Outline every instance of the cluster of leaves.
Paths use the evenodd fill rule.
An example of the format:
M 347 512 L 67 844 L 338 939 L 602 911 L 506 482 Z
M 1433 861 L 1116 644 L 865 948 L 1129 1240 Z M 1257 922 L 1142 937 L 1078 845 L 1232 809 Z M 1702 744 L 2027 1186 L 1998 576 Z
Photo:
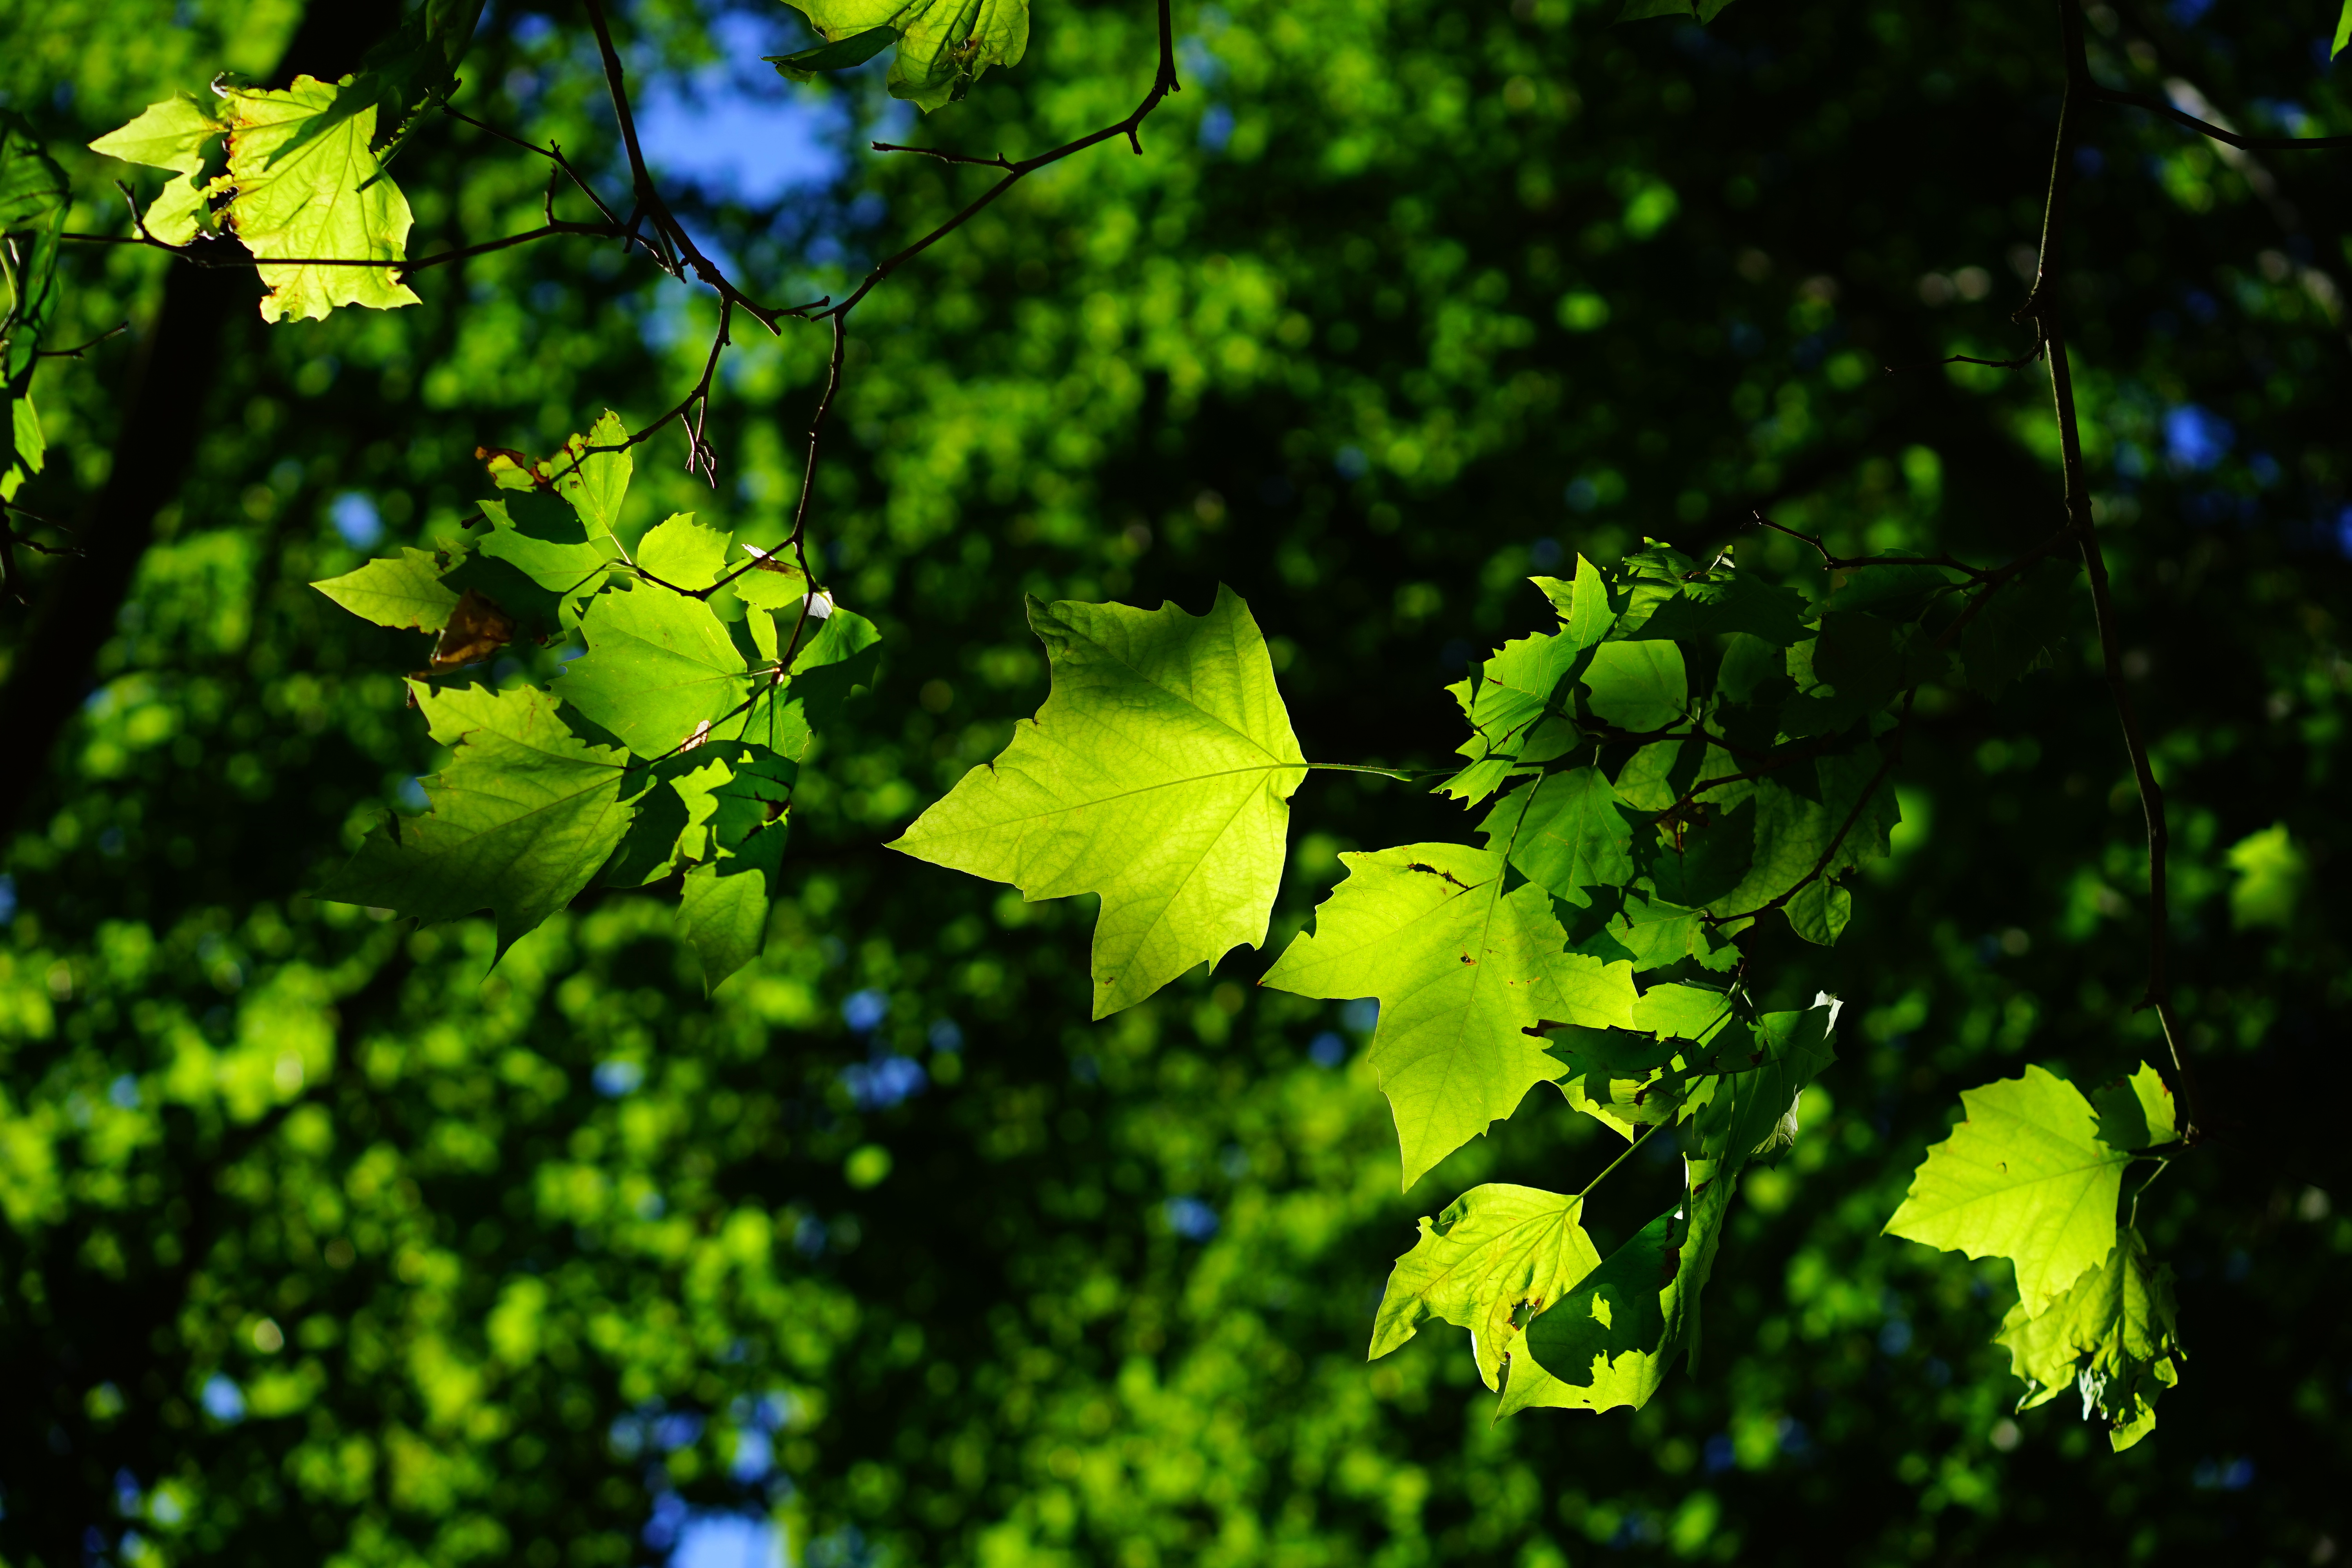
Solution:
M 131 122 L 91 143 L 93 152 L 174 174 L 139 219 L 143 237 L 171 247 L 232 235 L 250 253 L 268 292 L 259 305 L 264 321 L 320 319 L 339 304 L 392 310 L 418 300 L 398 272 L 413 218 L 408 201 L 383 168 L 418 109 L 446 93 L 482 9 L 482 0 L 432 0 L 370 53 L 361 70 L 331 83 L 299 75 L 285 90 L 262 89 L 224 76 L 212 85 L 216 105 L 186 92 L 152 105 Z
M 713 988 L 761 951 L 794 785 L 817 731 L 874 674 L 880 638 L 870 622 L 812 589 L 803 574 L 751 547 L 730 565 L 731 533 L 682 512 L 649 528 L 624 521 L 632 462 L 619 416 L 609 413 L 546 462 L 486 452 L 501 497 L 480 502 L 480 533 L 378 561 L 315 586 L 347 610 L 385 626 L 436 634 L 429 667 L 409 681 L 437 742 L 455 749 L 449 765 L 425 784 L 431 810 L 381 824 L 321 895 L 434 921 L 491 910 L 501 952 L 592 884 L 638 888 L 683 877 L 680 918 Z M 480 668 L 518 637 L 585 647 L 546 685 Z
M 44 468 L 47 446 L 30 392 L 43 333 L 56 311 L 61 287 L 58 273 L 58 252 L 68 205 L 68 185 L 63 171 L 45 151 L 34 128 L 15 111 L 0 110 L 0 290 L 5 290 L 5 316 L 0 316 L 0 395 L 6 405 L 0 416 L 0 504 L 11 501 L 26 480 Z M 15 584 L 14 532 L 0 521 L 0 559 L 7 585 Z
M 1852 916 L 1842 875 L 1885 849 L 1899 811 L 1886 782 L 1916 688 L 1930 679 L 1998 693 L 2063 629 L 2074 573 L 2038 552 L 1997 572 L 1901 559 L 1856 566 L 1819 605 L 1720 560 L 1706 564 L 1656 542 L 1606 571 L 1580 556 L 1573 580 L 1537 577 L 1559 627 L 1507 644 L 1451 690 L 1471 727 L 1465 765 L 1437 787 L 1467 805 L 1487 803 L 1482 845 L 1422 843 L 1341 857 L 1349 875 L 1259 983 L 1308 997 L 1379 1001 L 1369 1058 L 1396 1120 L 1406 1187 L 1514 1110 L 1539 1082 L 1633 1142 L 1676 1129 L 1685 1173 L 1681 1199 L 1604 1260 L 1579 1223 L 1584 1197 L 1490 1184 L 1458 1198 L 1395 1265 L 1370 1350 L 1391 1352 L 1433 1314 L 1471 1331 L 1479 1373 L 1507 1413 L 1535 1405 L 1601 1409 L 1645 1404 L 1678 1352 L 1698 1355 L 1698 1305 L 1742 1165 L 1792 1142 L 1798 1097 L 1832 1059 L 1832 998 L 1801 1012 L 1759 1013 L 1747 986 L 1741 935 L 1775 912 L 1808 942 L 1832 943 Z M 1192 966 L 1264 940 L 1284 856 L 1288 799 L 1311 767 L 1294 738 L 1260 631 L 1237 595 L 1223 588 L 1209 612 L 1029 602 L 1054 679 L 1048 701 L 996 761 L 974 769 L 893 847 L 1016 887 L 1030 900 L 1098 894 L 1093 968 L 1097 1018 L 1139 1002 Z M 2000 1245 L 2036 1282 L 2005 1336 L 2036 1400 L 2074 1379 L 2054 1370 L 2116 1289 L 2091 1281 L 2053 1309 L 2049 1298 L 2103 1257 L 2110 1274 L 2139 1280 L 2137 1246 L 2116 1251 L 2113 1166 L 2105 1164 L 2105 1241 L 2088 1258 L 2032 1225 Z M 1971 1132 L 2004 1179 L 2002 1202 L 2062 1202 L 2025 1175 L 2033 1127 Z M 2152 1424 L 2145 1333 L 2135 1372 L 2100 1373 L 2137 1435 Z M 1940 1241 L 1913 1200 L 1895 1233 Z M 2096 1230 L 2100 1205 L 2077 1192 L 2080 1225 Z
M 1887 1233 L 1977 1257 L 2013 1258 L 2020 1299 L 1997 1336 L 2028 1389 L 2018 1408 L 2031 1409 L 2079 1384 L 2084 1419 L 2103 1411 L 2116 1451 L 2128 1448 L 2154 1429 L 2157 1395 L 2178 1382 L 2179 1360 L 2170 1268 L 2152 1264 L 2136 1224 L 2117 1225 L 2123 1172 L 2137 1160 L 2164 1162 L 2150 1152 L 2174 1144 L 2180 1135 L 2171 1091 L 2155 1069 L 2144 1064 L 2132 1076 L 2089 1096 L 2042 1068 L 1962 1094 L 1967 1117 L 1919 1167 L 1905 1204 L 1886 1225 Z

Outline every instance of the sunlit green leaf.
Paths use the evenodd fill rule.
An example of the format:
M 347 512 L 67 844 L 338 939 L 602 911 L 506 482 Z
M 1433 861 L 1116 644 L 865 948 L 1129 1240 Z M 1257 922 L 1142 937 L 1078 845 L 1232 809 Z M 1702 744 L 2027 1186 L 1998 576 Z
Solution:
M 1503 853 L 1449 844 L 1423 844 L 1339 857 L 1349 873 L 1317 912 L 1314 931 L 1297 937 L 1260 984 L 1305 995 L 1331 998 L 1379 997 L 1381 1010 L 1368 1056 L 1395 1115 L 1407 1187 L 1451 1152 L 1512 1111 L 1532 1084 L 1551 1079 L 1559 1069 L 1531 1030 L 1544 1023 L 1629 1026 L 1634 994 L 1629 965 L 1565 952 L 1565 938 L 1541 887 L 1528 882 L 1507 893 Z
M 1591 662 L 1582 679 L 1593 716 L 1612 726 L 1635 734 L 1664 730 L 1685 716 L 1689 697 L 1687 678 L 1681 650 L 1668 640 L 1604 642 L 1592 650 Z
M 2036 1065 L 2027 1066 L 2022 1076 L 1961 1092 L 1966 1116 L 1945 1142 L 1930 1148 L 1905 1201 L 1885 1227 L 1886 1233 L 1978 1258 L 1996 1256 L 2014 1259 L 2021 1301 L 2033 1314 L 2103 1258 L 2115 1245 L 2121 1171 L 2131 1156 L 2099 1141 L 2091 1104 L 2075 1088 Z
M 1305 776 L 1304 762 L 1276 688 L 1265 642 L 1241 597 L 1222 586 L 1212 610 L 1196 618 L 1171 604 L 1152 612 L 1115 605 L 1029 603 L 1030 623 L 1046 647 L 1053 682 L 1045 703 L 994 762 L 974 770 L 892 846 L 918 858 L 1016 886 L 1032 900 L 1095 891 L 1103 897 L 1093 951 L 1096 1018 L 1139 1002 L 1196 963 L 1218 958 L 1235 945 L 1263 943 L 1284 857 L 1288 797 Z
M 888 26 L 901 35 L 887 82 L 892 96 L 913 101 L 927 111 L 961 98 L 988 66 L 1018 64 L 1025 49 L 1028 31 L 1027 0 L 792 0 L 829 44 L 839 45 Z
M 460 595 L 441 581 L 441 569 L 431 553 L 404 547 L 398 557 L 373 560 L 349 574 L 310 584 L 347 611 L 383 626 L 429 632 L 443 628 Z
M 1525 1186 L 1494 1184 L 1475 1187 L 1450 1204 L 1434 1222 L 1423 1217 L 1415 1247 L 1394 1264 L 1378 1312 L 1369 1356 L 1382 1357 L 1414 1336 L 1418 1324 L 1432 1315 L 1471 1331 L 1475 1362 L 1489 1388 L 1497 1388 L 1504 1359 L 1519 1327 L 1582 1279 L 1601 1260 L 1580 1223 L 1581 1199 Z
M 2154 1428 L 2154 1403 L 2162 1390 L 2178 1383 L 2179 1355 L 2170 1269 L 2151 1263 L 2137 1229 L 2125 1226 L 2105 1258 L 2035 1314 L 2021 1303 L 2010 1311 L 1995 1342 L 2011 1351 L 2013 1372 L 2028 1387 L 2018 1407 L 2022 1412 L 2048 1402 L 2071 1387 L 2080 1387 L 2085 1420 L 2097 1408 L 2109 1417 L 2111 1444 L 2117 1452 L 2130 1447 Z
M 677 751 L 746 709 L 752 690 L 750 668 L 715 613 L 702 601 L 642 583 L 631 590 L 607 589 L 592 600 L 581 625 L 589 651 L 566 668 L 556 688 L 564 700 L 643 757 L 660 757 Z
M 260 303 L 265 321 L 323 318 L 334 306 L 354 304 L 386 310 L 417 302 L 417 296 L 387 268 L 320 263 L 404 259 L 412 217 L 408 203 L 372 151 L 379 110 L 372 102 L 353 110 L 338 100 L 343 87 L 300 75 L 287 90 L 234 88 L 224 98 L 225 117 L 230 124 L 228 174 L 234 191 L 227 216 L 239 238 L 259 261 L 258 273 L 268 291 Z

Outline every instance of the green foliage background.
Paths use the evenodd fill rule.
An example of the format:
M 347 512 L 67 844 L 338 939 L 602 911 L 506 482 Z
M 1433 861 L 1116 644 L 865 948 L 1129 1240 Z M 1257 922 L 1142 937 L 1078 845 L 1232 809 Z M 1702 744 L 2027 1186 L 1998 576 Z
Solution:
M 0 962 L 0 1544 L 8 1563 L 657 1561 L 678 1507 L 780 1512 L 809 1563 L 1150 1563 L 2324 1560 L 2345 1537 L 2352 1226 L 2328 1074 L 2346 1040 L 2345 820 L 2345 198 L 2324 154 L 2246 161 L 2122 110 L 2092 121 L 2069 302 L 2091 453 L 2136 685 L 2175 807 L 2178 991 L 2219 1136 L 2165 1177 L 2141 1224 L 2178 1268 L 2189 1372 L 2152 1439 L 2117 1458 L 2062 1404 L 2017 1416 L 1998 1325 L 2011 1273 L 1877 1236 L 1962 1088 L 2051 1060 L 2088 1083 L 2154 1054 L 2141 984 L 2144 847 L 2088 626 L 2004 701 L 1924 700 L 1901 777 L 1904 822 L 1837 949 L 1761 943 L 1767 1005 L 1846 997 L 1840 1047 L 1789 1165 L 1748 1179 L 1715 1271 L 1706 1362 L 1636 1416 L 1491 1415 L 1465 1346 L 1434 1331 L 1367 1368 L 1373 1304 L 1415 1221 L 1479 1180 L 1580 1184 L 1614 1152 L 1562 1107 L 1523 1115 L 1399 1197 L 1389 1117 L 1363 1069 L 1309 1053 L 1326 1030 L 1359 1049 L 1362 1013 L 1254 988 L 1266 960 L 1245 952 L 1102 1024 L 1088 1024 L 1086 900 L 1046 905 L 880 850 L 1045 696 L 1021 595 L 1204 606 L 1229 582 L 1264 626 L 1307 756 L 1435 767 L 1459 735 L 1443 682 L 1549 613 L 1528 572 L 1663 536 L 1807 583 L 1802 547 L 1741 529 L 1751 505 L 1847 550 L 1950 549 L 2003 560 L 2062 521 L 2046 390 L 2032 374 L 1878 368 L 2019 349 L 2011 248 L 2034 239 L 2059 74 L 2052 18 L 2020 4 L 1732 5 L 1706 32 L 1565 2 L 1241 1 L 1180 13 L 1186 89 L 1147 125 L 1143 158 L 1108 147 L 1037 176 L 862 309 L 814 524 L 839 598 L 884 629 L 884 675 L 803 781 L 768 954 L 711 1000 L 661 905 L 593 894 L 489 967 L 487 921 L 414 931 L 300 898 L 437 756 L 397 685 L 422 642 L 359 625 L 304 585 L 359 563 L 327 520 L 344 491 L 371 496 L 395 547 L 451 529 L 481 490 L 477 444 L 546 451 L 606 405 L 646 419 L 697 373 L 709 319 L 608 250 L 537 246 L 427 277 L 420 307 L 264 330 L 242 318 L 201 385 L 202 445 L 68 738 L 5 853 L 16 904 Z M 0 9 L 5 98 L 68 150 L 224 64 L 265 72 L 295 8 L 110 2 Z M 720 491 L 690 481 L 674 434 L 645 453 L 630 505 L 782 537 L 825 345 L 814 329 L 738 351 L 714 416 Z M 1118 116 L 1150 79 L 1149 16 L 1101 4 L 1040 11 L 1026 57 L 927 126 L 943 144 L 1022 155 Z M 974 190 L 975 173 L 858 156 L 843 185 L 774 210 L 697 213 L 775 297 L 819 294 Z M 2352 121 L 2312 50 L 2333 19 L 2303 5 L 2093 24 L 2117 74 L 2181 72 L 2234 113 Z M 475 110 L 610 167 L 610 119 L 570 15 L 500 7 L 466 65 Z M 1459 807 L 1397 783 L 1318 774 L 1298 793 L 1278 943 L 1339 877 L 1338 851 L 1465 834 Z M 536 223 L 541 171 L 446 123 L 401 154 L 420 250 Z M 66 517 L 108 474 L 125 339 L 43 373 L 50 469 L 22 499 Z M 161 258 L 80 251 L 64 341 L 152 309 Z M 681 68 L 712 57 L 709 12 L 650 0 L 632 14 L 636 63 Z M 1677 1175 L 1638 1163 L 1587 1211 L 1605 1251 L 1667 1199 Z M 2167 461 L 2167 417 L 2194 404 L 2236 431 L 2215 467 Z M 110 164 L 73 153 L 78 228 L 115 223 Z M 858 117 L 888 112 L 873 71 L 847 90 Z M 241 1418 L 209 1413 L 215 1377 L 239 1388 Z

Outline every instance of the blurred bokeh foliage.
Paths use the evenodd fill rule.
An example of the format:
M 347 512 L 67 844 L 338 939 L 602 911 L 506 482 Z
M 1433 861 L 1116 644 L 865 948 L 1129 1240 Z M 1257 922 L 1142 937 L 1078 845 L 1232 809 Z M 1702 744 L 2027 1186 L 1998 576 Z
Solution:
M 2352 1225 L 2333 1068 L 2347 1041 L 2347 927 L 2329 875 L 2347 851 L 2347 198 L 2331 154 L 2238 154 L 2135 112 L 2099 110 L 2080 154 L 2067 307 L 2129 674 L 2174 805 L 2176 985 L 2218 1134 L 2149 1194 L 2141 1223 L 2179 1271 L 2188 1370 L 2152 1440 L 2117 1458 L 2063 1405 L 2018 1416 L 1997 1326 L 2010 1274 L 1876 1235 L 1962 1089 L 2043 1060 L 2089 1082 L 2149 1055 L 2142 828 L 2089 626 L 2000 703 L 1929 688 L 1899 778 L 1904 821 L 1834 951 L 1760 934 L 1752 964 L 1771 1005 L 1843 994 L 1842 1061 L 1807 1097 L 1794 1158 L 1748 1181 L 1710 1290 L 1705 1359 L 1638 1415 L 1491 1417 L 1465 1345 L 1435 1331 L 1367 1367 L 1371 1309 L 1413 1222 L 1479 1179 L 1580 1185 L 1613 1151 L 1547 1099 L 1400 1195 L 1388 1113 L 1359 1066 L 1365 1013 L 1259 991 L 1247 951 L 1100 1025 L 1087 1024 L 1086 908 L 1038 905 L 877 847 L 1003 740 L 1045 689 L 1021 595 L 1203 606 L 1223 580 L 1251 600 L 1310 757 L 1435 766 L 1459 738 L 1443 683 L 1547 613 L 1525 575 L 1663 536 L 1824 591 L 1806 551 L 1744 526 L 1755 506 L 1843 550 L 1942 549 L 2000 562 L 2063 521 L 2045 384 L 1934 359 L 2014 353 L 2060 80 L 2054 17 L 2021 3 L 1733 5 L 1709 30 L 1561 0 L 1233 0 L 1177 9 L 1185 88 L 1144 129 L 1021 186 L 860 308 L 813 527 L 835 593 L 885 631 L 885 673 L 803 783 L 767 955 L 709 999 L 663 904 L 593 893 L 491 967 L 486 922 L 414 931 L 301 894 L 437 761 L 396 682 L 423 644 L 347 617 L 305 584 L 456 529 L 482 489 L 477 444 L 545 451 L 606 405 L 648 419 L 694 379 L 714 316 L 613 247 L 534 246 L 425 276 L 421 307 L 269 329 L 242 315 L 189 402 L 202 438 L 73 721 L 7 843 L 0 970 L 0 1552 L 8 1563 L 660 1562 L 712 1519 L 773 1518 L 808 1563 L 1149 1564 L 2329 1561 L 2347 1537 Z M 737 72 L 738 90 L 817 100 L 840 175 L 754 205 L 713 184 L 681 205 L 770 300 L 824 294 L 979 190 L 982 173 L 862 153 L 866 132 L 1018 157 L 1123 114 L 1150 80 L 1150 15 L 1106 3 L 1041 9 L 1027 58 L 915 129 L 869 70 L 830 90 Z M 0 7 L 0 84 L 70 168 L 78 229 L 120 226 L 115 166 L 78 149 L 163 93 L 276 60 L 298 5 L 84 0 Z M 2089 11 L 2097 68 L 2147 91 L 2173 79 L 2263 132 L 2352 129 L 2319 7 L 2172 5 Z M 688 477 L 675 432 L 651 444 L 629 505 L 782 536 L 826 342 L 800 328 L 732 354 L 713 416 L 717 493 Z M 460 102 L 613 178 L 616 140 L 576 15 L 498 5 L 475 46 Z M 420 251 L 535 224 L 544 169 L 461 123 L 435 121 L 401 155 Z M 1468 834 L 1458 808 L 1397 783 L 1318 775 L 1301 794 L 1276 942 L 1299 929 L 1349 849 Z M 68 519 L 108 476 L 133 333 L 42 372 L 51 461 L 25 503 Z M 788 14 L 641 0 L 623 18 L 640 80 L 704 81 L 749 38 L 796 45 Z M 60 342 L 153 313 L 163 258 L 79 249 Z M 1664 1203 L 1679 1177 L 1637 1157 L 1591 1211 L 1605 1248 Z

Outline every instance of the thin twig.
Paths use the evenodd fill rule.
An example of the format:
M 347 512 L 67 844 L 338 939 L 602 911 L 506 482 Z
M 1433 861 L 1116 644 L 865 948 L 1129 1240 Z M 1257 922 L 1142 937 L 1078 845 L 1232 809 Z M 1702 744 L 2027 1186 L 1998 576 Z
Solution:
M 2061 437 L 2066 509 L 2089 578 L 2104 668 L 2142 804 L 2148 847 L 2149 937 L 2148 974 L 2139 1007 L 2155 1009 L 2170 1054 L 2175 1090 L 2183 1112 L 2182 1142 L 2196 1142 L 2200 1121 L 2194 1076 L 2188 1066 L 2169 994 L 2168 969 L 2168 832 L 2162 790 L 2155 775 L 2126 678 L 2106 564 L 2099 543 L 2080 439 L 2078 416 L 2054 287 L 2050 287 L 2059 260 L 2056 245 L 2071 176 L 2076 97 L 2098 92 L 2091 79 L 2075 0 L 2060 0 L 2061 26 L 2066 55 L 2067 81 L 2055 142 L 2041 268 L 2028 309 L 2047 347 L 2054 411 Z
M 46 350 L 35 350 L 35 358 L 80 358 L 86 351 L 109 339 L 129 330 L 131 323 L 126 320 L 87 342 L 71 349 Z
M 1972 566 L 1948 554 L 1930 556 L 1898 556 L 1838 557 L 1830 552 L 1822 539 L 1784 526 L 1766 517 L 1758 510 L 1750 512 L 1759 525 L 1811 545 L 1821 556 L 1825 568 L 1834 571 L 1873 566 L 1927 565 L 1947 568 L 1963 573 L 1973 581 L 1980 582 L 1994 574 L 1991 570 Z
M 2287 137 L 2247 137 L 2189 114 L 2162 99 L 2099 87 L 2089 79 L 2086 70 L 2082 79 L 2084 95 L 2102 102 L 2143 109 L 2184 125 L 2224 144 L 2244 151 L 2295 151 L 2352 148 L 2352 134 L 2309 138 Z
M 908 153 L 935 158 L 949 163 L 999 168 L 1010 171 L 1015 166 L 1001 153 L 987 158 L 983 158 L 936 149 L 874 142 L 869 144 L 873 151 L 882 153 Z

